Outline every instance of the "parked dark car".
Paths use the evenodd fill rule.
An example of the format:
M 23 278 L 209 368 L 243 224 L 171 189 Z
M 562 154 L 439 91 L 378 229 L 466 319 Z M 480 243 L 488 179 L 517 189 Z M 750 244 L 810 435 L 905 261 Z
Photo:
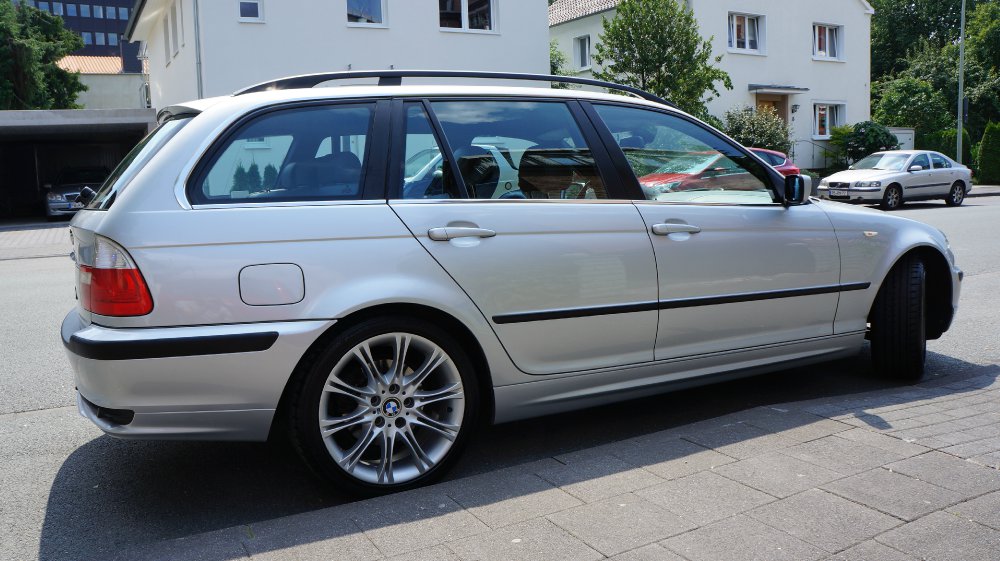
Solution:
M 109 170 L 104 167 L 96 166 L 92 167 L 74 167 L 64 168 L 60 173 L 55 184 L 46 188 L 46 218 L 53 219 L 60 216 L 71 216 L 83 207 L 82 203 L 76 202 L 77 197 L 83 188 L 88 187 L 96 192 L 109 175 Z

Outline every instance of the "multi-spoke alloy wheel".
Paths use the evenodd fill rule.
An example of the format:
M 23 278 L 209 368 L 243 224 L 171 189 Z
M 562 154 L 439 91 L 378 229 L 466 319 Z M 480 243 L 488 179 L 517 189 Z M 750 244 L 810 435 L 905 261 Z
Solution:
M 372 320 L 355 327 L 336 339 L 332 347 L 315 362 L 305 378 L 298 401 L 300 407 L 293 416 L 294 436 L 312 466 L 356 491 L 372 494 L 424 484 L 446 469 L 445 464 L 455 456 L 474 415 L 477 392 L 468 360 L 458 345 L 436 327 L 419 321 L 400 318 L 389 330 L 389 319 Z

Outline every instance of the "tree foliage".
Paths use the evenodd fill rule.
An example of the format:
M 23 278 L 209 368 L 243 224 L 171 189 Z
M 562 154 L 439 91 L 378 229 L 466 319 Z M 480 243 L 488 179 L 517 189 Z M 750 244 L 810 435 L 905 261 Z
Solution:
M 557 76 L 567 76 L 571 75 L 568 66 L 567 56 L 558 48 L 558 42 L 554 39 L 549 43 L 550 75 Z M 555 89 L 568 89 L 571 84 L 556 82 L 552 82 L 551 87 Z
M 781 118 L 773 107 L 762 107 L 755 110 L 747 106 L 734 108 L 725 112 L 723 131 L 744 146 L 763 148 L 788 153 L 792 145 L 790 126 Z
M 76 34 L 66 29 L 61 18 L 22 3 L 17 6 L 6 0 L 0 0 L 0 110 L 23 109 L 65 109 L 78 107 L 75 102 L 78 94 L 87 88 L 79 81 L 79 75 L 59 68 L 56 63 L 69 53 L 83 47 L 82 39 Z
M 954 159 L 958 160 L 956 156 L 957 142 L 957 129 L 951 128 L 927 135 L 919 136 L 914 144 L 916 149 L 937 151 Z M 968 129 L 963 129 L 963 157 L 961 161 L 966 165 L 973 166 L 973 141 Z
M 946 98 L 927 81 L 907 76 L 876 84 L 878 99 L 873 108 L 873 117 L 875 121 L 887 126 L 915 128 L 918 138 L 937 133 L 947 128 L 951 121 L 948 110 Z
M 264 190 L 269 190 L 276 187 L 278 178 L 278 170 L 273 164 L 269 163 L 265 167 L 263 172 L 262 185 Z
M 871 40 L 871 74 L 873 83 L 891 74 L 901 71 L 907 66 L 905 60 L 910 49 L 920 41 L 927 41 L 938 49 L 955 42 L 959 38 L 961 0 L 871 0 L 875 13 L 872 19 Z M 967 0 L 967 10 L 974 10 L 977 0 Z
M 866 121 L 855 124 L 852 133 L 847 136 L 846 143 L 846 152 L 850 161 L 857 161 L 873 153 L 886 150 L 894 150 L 899 148 L 898 138 L 890 132 L 886 126 L 872 121 Z
M 1000 123 L 989 123 L 986 128 L 982 141 L 979 147 L 978 164 L 980 175 L 980 181 L 989 184 L 1000 184 Z
M 721 56 L 712 57 L 711 38 L 702 38 L 692 10 L 674 0 L 624 0 L 618 5 L 615 18 L 603 20 L 603 31 L 595 48 L 594 60 L 603 68 L 593 74 L 596 78 L 640 88 L 670 100 L 686 111 L 699 116 L 707 115 L 706 104 L 719 95 L 717 84 L 721 83 L 726 89 L 732 89 L 732 83 L 727 73 L 716 66 L 721 60 Z

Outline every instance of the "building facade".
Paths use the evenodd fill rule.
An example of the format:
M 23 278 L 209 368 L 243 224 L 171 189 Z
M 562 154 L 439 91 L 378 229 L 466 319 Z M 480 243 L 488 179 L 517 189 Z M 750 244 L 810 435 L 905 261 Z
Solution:
M 123 40 L 127 23 L 131 15 L 133 0 L 90 0 L 86 3 L 74 2 L 31 0 L 15 0 L 15 2 L 33 6 L 39 9 L 62 17 L 65 27 L 80 35 L 84 44 L 83 48 L 71 54 L 83 56 L 116 56 L 122 58 L 122 68 L 124 73 L 141 73 L 142 69 L 139 54 L 139 46 Z
M 289 75 L 344 70 L 397 69 L 436 69 L 531 72 L 544 73 L 548 71 L 546 3 L 529 0 L 139 0 L 126 32 L 129 41 L 143 41 L 148 58 L 152 104 L 156 108 L 191 99 L 229 94 L 246 86 Z
M 731 108 L 771 106 L 791 126 L 793 143 L 792 160 L 802 168 L 823 168 L 828 164 L 827 149 L 832 127 L 864 121 L 870 119 L 870 37 L 872 6 L 864 0 L 686 0 L 686 5 L 691 8 L 703 36 L 710 37 L 714 55 L 724 55 L 720 66 L 732 78 L 733 90 L 720 89 L 721 96 L 708 104 L 709 113 L 719 117 Z M 558 0 L 549 7 L 550 35 L 570 62 L 571 69 L 583 76 L 591 76 L 596 67 L 592 54 L 603 30 L 601 20 L 614 17 L 618 0 Z

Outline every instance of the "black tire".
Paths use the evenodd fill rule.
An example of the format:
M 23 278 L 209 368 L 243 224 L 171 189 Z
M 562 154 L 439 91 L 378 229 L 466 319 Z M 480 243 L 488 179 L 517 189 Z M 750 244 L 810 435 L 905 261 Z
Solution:
M 917 256 L 909 255 L 896 264 L 887 276 L 875 299 L 869 319 L 872 360 L 876 372 L 890 378 L 911 382 L 919 381 L 924 375 L 926 352 L 926 307 L 925 303 L 926 275 L 924 264 Z
M 965 199 L 966 193 L 964 184 L 959 181 L 953 184 L 949 193 L 944 200 L 948 206 L 961 206 Z
M 454 465 L 479 422 L 480 391 L 472 362 L 457 342 L 442 329 L 426 321 L 410 317 L 394 316 L 369 319 L 351 327 L 335 336 L 305 359 L 290 387 L 285 418 L 289 441 L 309 467 L 324 480 L 339 490 L 359 497 L 371 497 L 405 490 L 429 484 L 441 478 Z M 322 435 L 319 426 L 321 398 L 332 371 L 351 350 L 361 343 L 383 335 L 399 333 L 410 334 L 430 341 L 446 353 L 461 378 L 464 411 L 457 436 L 439 461 L 415 478 L 396 483 L 366 481 L 350 473 L 335 460 Z M 337 434 L 346 434 L 349 438 L 352 431 L 364 431 L 368 423 Z M 413 457 L 413 451 L 400 447 L 401 454 Z M 396 413 L 395 423 L 405 420 L 403 414 Z M 381 414 L 382 406 L 389 404 L 387 399 L 377 408 Z M 413 435 L 417 425 L 407 425 Z M 402 408 L 402 395 L 395 403 Z M 377 426 L 383 429 L 392 428 L 387 424 Z M 366 467 L 364 459 L 357 465 Z M 437 372 L 437 367 L 429 370 Z
M 902 190 L 899 185 L 894 184 L 887 187 L 884 193 L 880 207 L 884 210 L 888 211 L 895 210 L 901 207 L 903 203 L 903 197 Z

